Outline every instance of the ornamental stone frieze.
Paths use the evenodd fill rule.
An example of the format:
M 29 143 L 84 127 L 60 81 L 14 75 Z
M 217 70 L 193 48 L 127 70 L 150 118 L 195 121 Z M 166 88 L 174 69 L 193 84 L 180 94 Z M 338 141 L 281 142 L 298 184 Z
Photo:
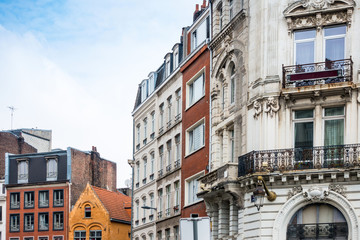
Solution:
M 280 107 L 278 100 L 273 97 L 270 97 L 266 100 L 264 108 L 264 112 L 269 113 L 271 118 L 272 117 L 273 117 L 275 113 L 279 111 Z
M 287 24 L 289 33 L 290 33 L 294 30 L 312 27 L 316 27 L 319 31 L 323 26 L 346 23 L 350 28 L 352 20 L 353 10 L 356 4 L 353 0 L 341 0 L 337 1 L 333 0 L 299 0 L 301 1 L 296 1 L 288 6 L 283 13 L 286 19 Z
M 253 115 L 256 120 L 261 113 L 262 111 L 262 106 L 260 102 L 256 100 L 255 100 L 253 104 L 254 111 L 254 115 Z

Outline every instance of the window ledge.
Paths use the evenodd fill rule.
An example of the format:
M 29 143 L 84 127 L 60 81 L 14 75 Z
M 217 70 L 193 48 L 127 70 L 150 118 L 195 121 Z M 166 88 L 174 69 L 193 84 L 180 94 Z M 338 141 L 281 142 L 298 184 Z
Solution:
M 189 110 L 191 107 L 195 105 L 201 100 L 205 97 L 205 93 L 203 96 L 193 103 L 191 105 L 187 106 L 187 109 L 186 107 L 185 112 Z
M 192 152 L 185 155 L 184 158 L 186 158 L 190 156 L 204 148 L 205 148 L 206 145 L 203 145 L 203 146 L 196 150 Z

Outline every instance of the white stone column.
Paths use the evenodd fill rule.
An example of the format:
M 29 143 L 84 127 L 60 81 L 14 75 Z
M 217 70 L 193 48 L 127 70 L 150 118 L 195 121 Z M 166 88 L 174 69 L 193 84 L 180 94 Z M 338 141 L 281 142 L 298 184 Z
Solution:
M 229 235 L 229 202 L 227 201 L 220 201 L 219 206 L 219 232 L 218 236 L 219 238 L 224 237 Z
M 228 154 L 229 149 L 228 144 L 229 146 L 229 133 L 227 129 L 224 129 L 223 132 L 223 136 L 222 141 L 223 141 L 222 145 L 223 147 L 222 154 L 221 158 L 222 156 L 222 163 L 226 163 L 229 162 L 229 156 L 228 158 L 229 152 Z
M 234 200 L 231 200 L 230 205 L 230 212 L 229 214 L 230 220 L 229 228 L 230 234 L 228 235 L 232 236 L 236 235 L 238 232 L 238 207 L 236 205 Z
M 211 215 L 212 229 L 212 233 L 211 231 L 212 236 L 212 240 L 214 240 L 218 238 L 218 225 L 219 227 L 218 216 L 219 216 L 218 209 L 216 204 L 212 205 L 214 206 L 210 214 Z

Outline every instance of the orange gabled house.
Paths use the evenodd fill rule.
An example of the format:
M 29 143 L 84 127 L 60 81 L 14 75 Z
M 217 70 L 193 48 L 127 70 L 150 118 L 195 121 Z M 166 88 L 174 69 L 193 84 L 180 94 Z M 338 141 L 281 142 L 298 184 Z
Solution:
M 74 206 L 70 214 L 69 223 L 69 239 L 78 240 L 103 240 L 118 239 L 125 240 L 130 239 L 131 223 L 131 198 L 121 193 L 110 191 L 87 184 L 87 185 Z

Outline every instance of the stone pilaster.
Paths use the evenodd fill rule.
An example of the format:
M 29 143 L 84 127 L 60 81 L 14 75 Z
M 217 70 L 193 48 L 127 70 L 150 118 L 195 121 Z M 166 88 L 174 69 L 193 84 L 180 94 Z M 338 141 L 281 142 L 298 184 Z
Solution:
M 221 201 L 219 204 L 219 232 L 218 236 L 219 238 L 224 237 L 229 235 L 229 202 L 227 201 Z
M 236 235 L 238 232 L 238 207 L 236 205 L 235 201 L 231 201 L 230 204 L 230 212 L 229 214 L 230 220 L 229 228 L 230 234 L 228 235 L 232 236 Z

